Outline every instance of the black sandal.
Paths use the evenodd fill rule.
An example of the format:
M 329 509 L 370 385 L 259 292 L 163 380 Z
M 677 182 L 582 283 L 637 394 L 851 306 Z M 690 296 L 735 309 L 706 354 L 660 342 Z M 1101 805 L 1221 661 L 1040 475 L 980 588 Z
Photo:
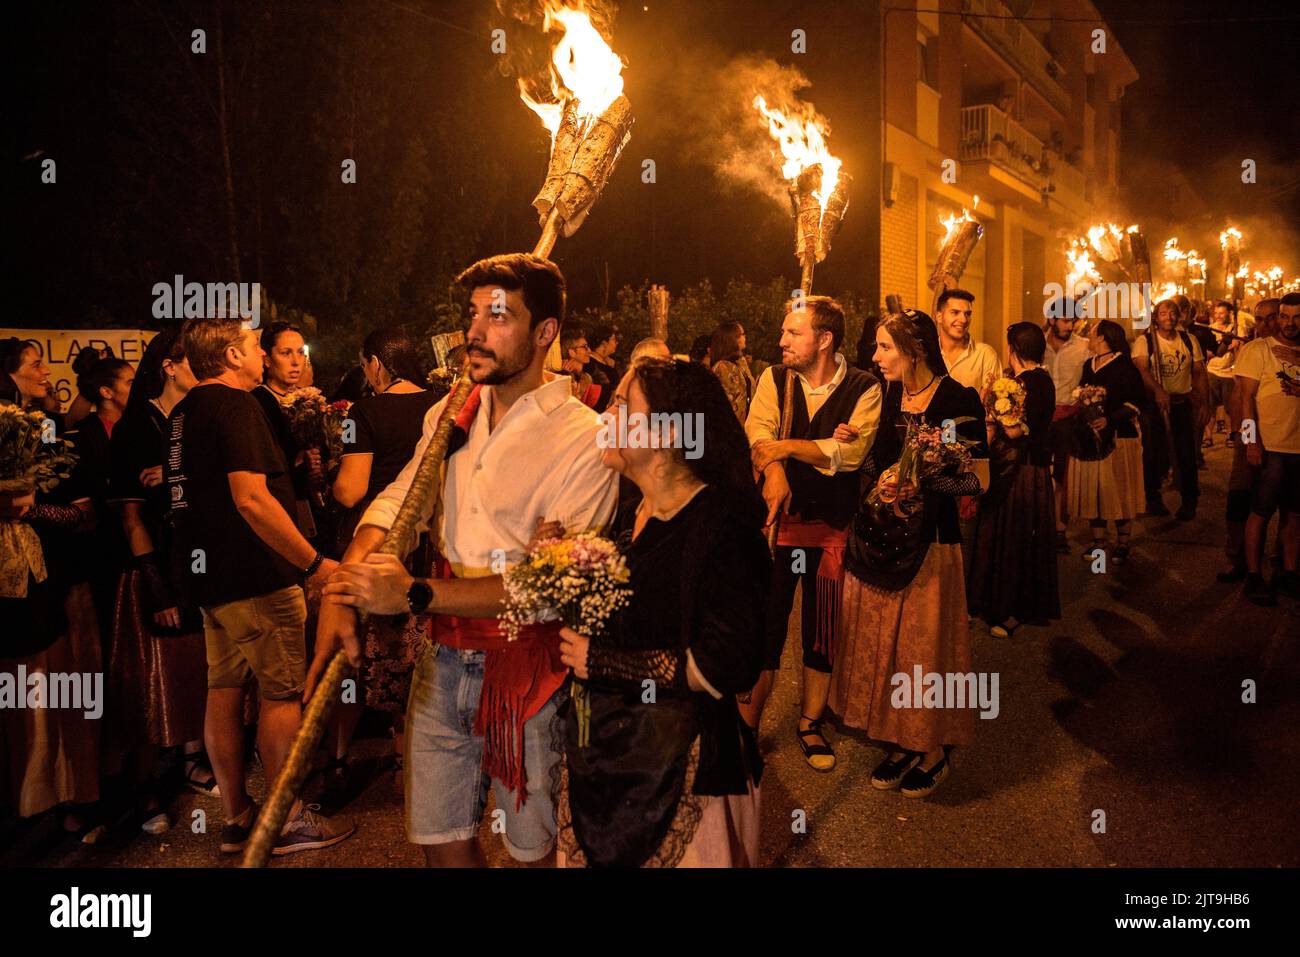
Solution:
M 835 752 L 826 744 L 809 744 L 805 739 L 810 736 L 817 736 L 825 739 L 821 732 L 822 718 L 813 719 L 801 714 L 803 720 L 809 721 L 811 727 L 806 730 L 797 730 L 797 736 L 806 761 L 815 770 L 822 773 L 829 772 L 834 769 L 836 762 Z
M 201 750 L 196 752 L 182 754 L 184 780 L 187 787 L 199 794 L 216 798 L 220 798 L 220 792 L 215 773 L 211 767 L 205 751 Z M 195 780 L 195 772 L 201 769 L 205 770 L 212 777 L 206 782 Z

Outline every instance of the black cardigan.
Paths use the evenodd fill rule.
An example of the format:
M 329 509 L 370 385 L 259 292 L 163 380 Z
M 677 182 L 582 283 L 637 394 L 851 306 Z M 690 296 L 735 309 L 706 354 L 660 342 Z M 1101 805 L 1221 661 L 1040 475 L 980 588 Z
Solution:
M 1121 353 L 1098 371 L 1094 371 L 1092 358 L 1085 362 L 1080 382 L 1081 385 L 1098 385 L 1106 388 L 1106 395 L 1103 405 L 1104 413 L 1117 438 L 1136 438 L 1138 433 L 1134 420 L 1136 416 L 1148 403 L 1147 393 L 1140 373 L 1130 356 Z
M 745 515 L 741 497 L 709 486 L 666 523 L 652 518 L 635 541 L 630 541 L 630 526 L 621 537 L 632 574 L 632 604 L 618 615 L 609 634 L 593 638 L 588 660 L 592 677 L 583 683 L 589 703 L 590 740 L 582 742 L 575 719 L 567 721 L 567 757 L 574 831 L 592 866 L 640 866 L 664 841 L 684 791 L 687 763 L 693 742 L 699 740 L 699 756 L 692 793 L 699 795 L 745 794 L 749 780 L 758 781 L 762 766 L 753 736 L 739 714 L 735 695 L 750 690 L 762 667 L 766 588 L 770 581 L 770 558 L 755 515 Z M 705 679 L 722 697 L 689 690 L 685 681 L 688 649 Z M 593 666 L 600 644 L 630 663 L 617 677 Z M 637 660 L 672 661 L 673 677 L 648 684 Z M 648 686 L 654 687 L 654 700 L 645 698 Z

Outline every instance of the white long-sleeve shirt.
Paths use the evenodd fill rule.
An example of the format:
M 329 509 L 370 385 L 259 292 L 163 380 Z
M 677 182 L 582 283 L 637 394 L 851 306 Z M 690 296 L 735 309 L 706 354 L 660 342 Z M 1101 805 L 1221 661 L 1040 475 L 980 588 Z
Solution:
M 1084 365 L 1091 355 L 1088 338 L 1072 335 L 1060 349 L 1052 349 L 1053 338 L 1048 336 L 1043 365 L 1051 375 L 1056 391 L 1056 405 L 1069 405 L 1073 403 L 1072 391 L 1079 385 Z
M 457 577 L 480 577 L 499 573 L 523 558 L 538 518 L 562 522 L 568 533 L 603 529 L 613 519 L 617 498 L 617 474 L 603 466 L 596 436 L 603 426 L 595 412 L 571 396 L 569 377 L 558 377 L 519 398 L 494 429 L 490 430 L 493 387 L 483 386 L 480 406 L 469 430 L 466 445 L 446 460 L 437 541 Z M 370 504 L 359 523 L 390 528 L 447 401 L 445 397 L 426 413 L 422 438 L 401 474 Z M 431 521 L 432 506 L 427 504 L 420 520 L 423 528 Z
M 831 476 L 841 471 L 853 471 L 860 467 L 873 443 L 880 417 L 882 391 L 878 385 L 873 385 L 860 396 L 848 421 L 861 434 L 855 442 L 841 444 L 830 438 L 812 440 L 831 462 L 827 467 L 816 467 L 822 474 Z M 771 366 L 762 373 L 751 402 L 744 428 L 751 447 L 759 441 L 777 439 L 780 427 L 780 406 Z M 843 355 L 836 353 L 836 372 L 830 381 L 814 389 L 802 374 L 796 373 L 797 380 L 802 388 L 810 421 L 815 416 L 847 374 L 847 365 Z

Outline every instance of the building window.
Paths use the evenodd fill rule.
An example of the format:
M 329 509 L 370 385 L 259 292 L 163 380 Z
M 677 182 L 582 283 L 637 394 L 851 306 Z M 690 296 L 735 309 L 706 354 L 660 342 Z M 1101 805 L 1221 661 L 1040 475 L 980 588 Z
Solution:
M 933 38 L 928 39 L 923 36 L 918 36 L 917 60 L 918 64 L 918 81 L 927 85 L 933 89 L 938 89 L 938 81 L 937 58 L 935 54 Z

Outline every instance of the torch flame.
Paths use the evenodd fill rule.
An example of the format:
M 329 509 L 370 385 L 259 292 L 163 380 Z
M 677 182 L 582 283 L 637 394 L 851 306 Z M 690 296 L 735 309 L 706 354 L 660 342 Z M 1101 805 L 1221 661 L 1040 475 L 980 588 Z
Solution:
M 1167 262 L 1179 262 L 1185 259 L 1188 255 L 1179 249 L 1177 237 L 1173 237 L 1166 242 L 1164 248 L 1164 260 Z
M 554 139 L 560 125 L 565 100 L 574 100 L 580 125 L 583 131 L 623 93 L 622 61 L 596 29 L 585 11 L 554 0 L 548 0 L 544 11 L 543 30 L 549 33 L 558 25 L 564 32 L 553 48 L 550 73 L 553 102 L 539 102 L 528 93 L 526 81 L 519 80 L 520 96 L 524 103 L 537 114 Z
M 1071 269 L 1067 276 L 1067 287 L 1072 294 L 1080 283 L 1086 281 L 1094 284 L 1100 282 L 1101 277 L 1090 255 L 1088 243 L 1081 239 L 1074 239 L 1066 253 L 1066 257 Z
M 1222 249 L 1227 249 L 1230 241 L 1234 241 L 1239 244 L 1243 234 L 1234 227 L 1230 227 L 1219 234 L 1220 244 Z
M 979 196 L 974 194 L 972 206 L 970 210 L 963 207 L 961 217 L 954 214 L 940 218 L 940 222 L 946 228 L 940 244 L 940 248 L 946 246 L 961 223 L 977 221 L 971 212 L 978 207 Z
M 830 128 L 817 117 L 811 105 L 801 104 L 803 116 L 795 116 L 777 109 L 769 109 L 764 97 L 760 94 L 753 99 L 753 105 L 766 120 L 770 135 L 779 143 L 783 159 L 782 174 L 785 179 L 795 181 L 805 169 L 820 163 L 822 173 L 820 189 L 812 193 L 824 212 L 838 182 L 842 161 L 830 154 L 825 140 Z

